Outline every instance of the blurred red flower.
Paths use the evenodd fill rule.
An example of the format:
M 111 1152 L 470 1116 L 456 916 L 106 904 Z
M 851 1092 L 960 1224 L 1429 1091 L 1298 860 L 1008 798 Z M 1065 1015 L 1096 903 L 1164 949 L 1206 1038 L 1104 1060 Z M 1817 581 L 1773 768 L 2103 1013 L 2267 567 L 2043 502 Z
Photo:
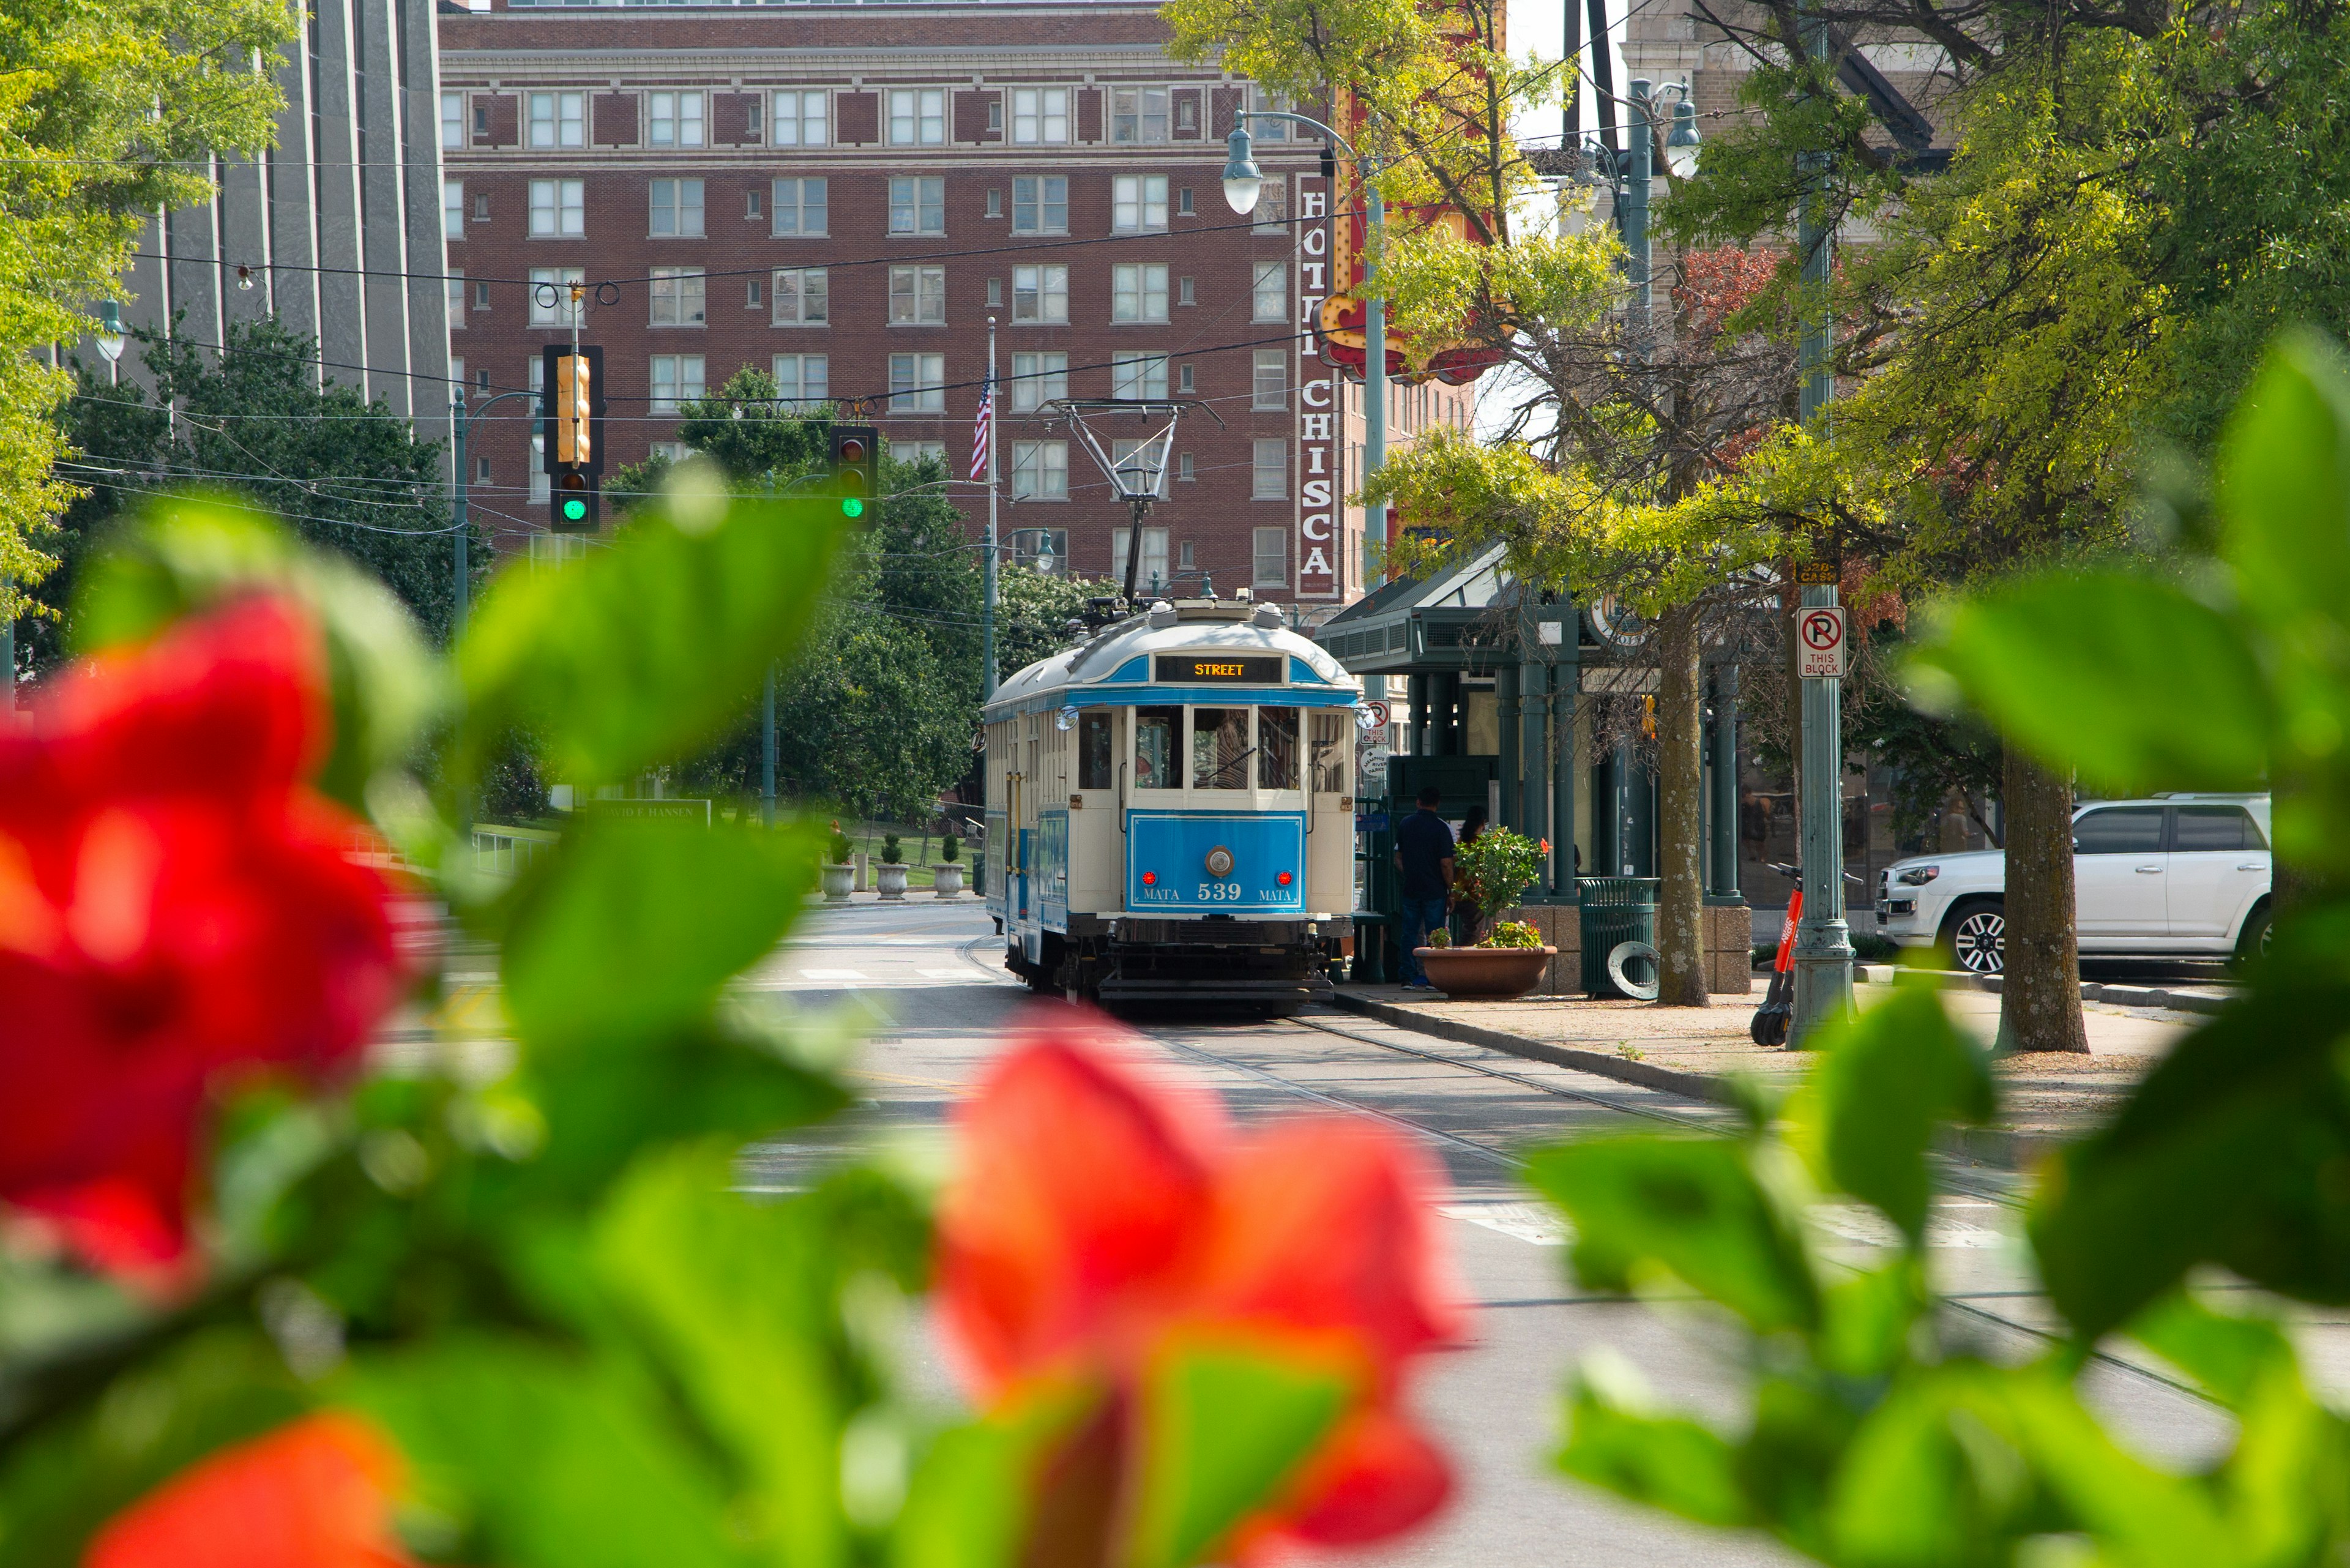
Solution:
M 207 1083 L 233 1064 L 269 1063 L 316 1075 L 352 1056 L 399 992 L 402 978 L 386 905 L 393 886 L 358 855 L 381 846 L 361 824 L 304 783 L 324 755 L 329 732 L 321 639 L 306 615 L 286 602 L 249 597 L 61 677 L 37 699 L 29 727 L 0 733 L 0 1199 L 55 1221 L 72 1248 L 99 1265 L 126 1272 L 170 1262 L 183 1251 L 186 1185 Z
M 390 1529 L 390 1495 L 401 1477 L 400 1458 L 376 1430 L 346 1415 L 326 1414 L 301 1419 L 247 1442 L 215 1452 L 145 1496 L 102 1528 L 84 1555 L 83 1568 L 409 1568 L 411 1563 Z
M 962 1168 L 941 1210 L 940 1298 L 945 1321 L 982 1398 L 999 1400 L 1067 1376 L 1106 1380 L 1123 1402 L 1122 1430 L 1097 1426 L 1081 1437 L 1133 1454 L 1134 1389 L 1152 1354 L 1178 1338 L 1241 1334 L 1321 1358 L 1336 1343 L 1360 1372 L 1350 1410 L 1271 1511 L 1243 1523 L 1226 1545 L 1244 1556 L 1284 1543 L 1351 1546 L 1415 1525 L 1442 1503 L 1451 1485 L 1446 1462 L 1398 1407 L 1408 1360 L 1459 1331 L 1426 1214 L 1434 1176 L 1419 1151 L 1372 1121 L 1327 1116 L 1295 1117 L 1246 1136 L 1235 1134 L 1214 1102 L 1145 1080 L 1073 1023 L 1040 1028 L 997 1064 L 962 1117 Z M 1098 1460 L 1058 1467 L 1065 1475 L 1098 1474 Z M 1077 1510 L 1108 1520 L 1115 1506 Z

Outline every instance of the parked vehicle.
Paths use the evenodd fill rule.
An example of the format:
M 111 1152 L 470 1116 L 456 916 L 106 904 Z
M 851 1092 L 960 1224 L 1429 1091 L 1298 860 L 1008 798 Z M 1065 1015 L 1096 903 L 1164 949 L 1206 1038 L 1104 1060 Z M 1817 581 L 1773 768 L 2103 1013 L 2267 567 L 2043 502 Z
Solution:
M 2270 923 L 2272 867 L 2269 794 L 2175 794 L 2147 799 L 2094 803 L 2080 807 L 2074 818 L 2077 941 L 2083 955 L 2221 957 L 2264 949 Z M 2001 973 L 2004 957 L 2004 855 L 1999 849 L 1915 857 L 1897 863 L 1880 874 L 1877 901 L 1877 930 L 1898 945 L 1918 947 L 1940 943 L 1970 971 Z

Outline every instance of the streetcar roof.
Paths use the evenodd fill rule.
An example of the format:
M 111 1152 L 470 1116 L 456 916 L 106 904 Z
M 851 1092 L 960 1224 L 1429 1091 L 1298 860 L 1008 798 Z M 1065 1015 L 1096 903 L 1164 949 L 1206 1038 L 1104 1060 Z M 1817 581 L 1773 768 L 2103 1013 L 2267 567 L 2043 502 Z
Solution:
M 1182 605 L 1174 619 L 1138 616 L 1104 630 L 1079 646 L 1031 664 L 1003 680 L 984 709 L 987 719 L 997 720 L 1049 707 L 1194 701 L 1276 701 L 1290 705 L 1351 705 L 1359 698 L 1359 683 L 1317 643 L 1285 626 L 1266 626 L 1235 616 L 1232 605 L 1199 608 Z M 1164 683 L 1154 679 L 1153 655 L 1197 651 L 1233 655 L 1277 655 L 1283 658 L 1281 683 L 1199 688 Z

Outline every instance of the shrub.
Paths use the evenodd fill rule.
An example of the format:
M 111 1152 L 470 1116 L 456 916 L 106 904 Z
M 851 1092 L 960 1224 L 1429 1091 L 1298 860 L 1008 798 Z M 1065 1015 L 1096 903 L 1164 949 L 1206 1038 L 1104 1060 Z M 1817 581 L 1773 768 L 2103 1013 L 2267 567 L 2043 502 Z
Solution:
M 1538 878 L 1550 846 L 1547 839 L 1539 841 L 1498 826 L 1481 834 L 1474 841 L 1460 847 L 1456 855 L 1456 891 L 1468 911 L 1472 928 L 1482 928 L 1486 921 L 1515 905 L 1524 889 Z
M 1544 945 L 1538 929 L 1528 921 L 1502 921 L 1495 924 L 1491 933 L 1481 945 L 1494 948 L 1521 949 L 1539 949 Z
M 899 863 L 902 856 L 899 835 L 884 835 L 881 860 L 885 864 L 895 865 Z
M 942 861 L 951 864 L 958 861 L 961 851 L 961 840 L 953 835 L 950 834 L 941 838 L 941 852 Z
M 1430 931 L 1427 940 L 1427 945 L 1432 948 L 1448 948 L 1453 945 L 1450 930 L 1440 925 Z
M 850 862 L 852 850 L 849 839 L 836 828 L 827 837 L 827 853 L 830 864 L 844 865 Z

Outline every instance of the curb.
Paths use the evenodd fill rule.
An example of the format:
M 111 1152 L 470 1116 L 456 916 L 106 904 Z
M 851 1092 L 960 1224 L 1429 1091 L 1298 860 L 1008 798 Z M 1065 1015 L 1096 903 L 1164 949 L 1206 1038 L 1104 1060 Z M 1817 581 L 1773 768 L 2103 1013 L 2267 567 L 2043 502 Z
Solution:
M 2128 1007 L 2154 1008 L 2208 1015 L 2220 1015 L 2232 999 L 2170 991 L 2162 988 L 2083 981 L 2079 988 L 2082 1002 Z M 1929 971 L 1935 984 L 1943 989 L 1970 989 L 1995 996 L 2003 992 L 2003 978 L 1953 971 Z M 1856 983 L 1873 981 L 1890 981 L 1897 971 L 1893 966 L 1855 966 Z
M 1666 1068 L 1610 1054 L 1548 1044 L 1336 989 L 1326 1000 L 1340 1009 L 1428 1036 L 1451 1040 L 1718 1105 L 1733 1103 L 1720 1075 Z M 2019 1171 L 2028 1168 L 2065 1145 L 2066 1137 L 2050 1133 L 1981 1127 L 1947 1127 L 1934 1140 L 1941 1151 L 1981 1164 Z

